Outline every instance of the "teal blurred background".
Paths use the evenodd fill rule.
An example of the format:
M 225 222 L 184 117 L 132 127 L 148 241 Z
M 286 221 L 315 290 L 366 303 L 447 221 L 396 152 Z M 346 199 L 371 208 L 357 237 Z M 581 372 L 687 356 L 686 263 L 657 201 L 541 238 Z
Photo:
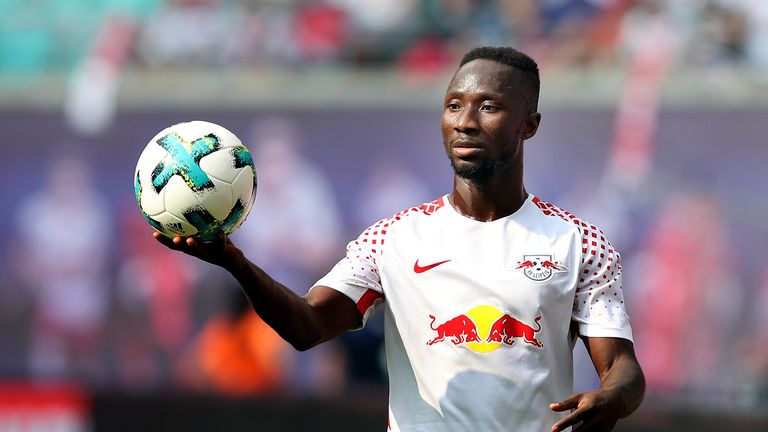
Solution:
M 253 152 L 260 183 L 254 211 L 234 238 L 252 260 L 301 294 L 342 256 L 345 243 L 374 221 L 451 191 L 451 171 L 442 149 L 438 127 L 444 90 L 464 51 L 479 45 L 510 45 L 530 54 L 542 68 L 541 129 L 526 147 L 527 190 L 600 225 L 623 255 L 626 293 L 637 353 L 649 381 L 645 405 L 616 429 L 624 431 L 740 430 L 768 428 L 768 202 L 764 197 L 768 179 L 768 2 L 753 0 L 542 0 L 538 1 L 464 0 L 0 0 L 0 185 L 0 430 L 385 430 L 387 381 L 381 351 L 383 328 L 380 315 L 365 328 L 307 353 L 295 353 L 249 312 L 228 274 L 157 247 L 136 206 L 131 186 L 135 162 L 149 139 L 170 124 L 193 119 L 213 121 L 233 130 Z M 577 390 L 594 387 L 598 381 L 581 345 L 574 355 Z

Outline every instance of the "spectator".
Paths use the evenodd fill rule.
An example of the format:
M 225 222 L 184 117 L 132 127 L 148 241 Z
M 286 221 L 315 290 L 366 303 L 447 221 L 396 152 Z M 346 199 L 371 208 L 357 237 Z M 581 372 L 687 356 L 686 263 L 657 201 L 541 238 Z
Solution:
M 694 388 L 721 387 L 728 375 L 723 367 L 730 360 L 726 355 L 737 347 L 733 339 L 727 336 L 732 333 L 743 294 L 740 286 L 735 281 L 722 210 L 711 196 L 695 194 L 679 194 L 670 198 L 658 216 L 636 261 L 627 267 L 647 269 L 642 275 L 638 274 L 633 285 L 643 290 L 633 301 L 636 307 L 633 315 L 638 357 L 644 367 L 648 391 L 656 393 L 680 392 Z
M 286 373 L 291 370 L 291 352 L 288 345 L 252 311 L 250 305 L 237 287 L 227 286 L 227 309 L 216 314 L 207 321 L 199 334 L 194 340 L 190 350 L 180 363 L 180 370 L 185 382 L 196 386 L 200 389 L 230 396 L 243 396 L 270 393 L 286 390 Z
M 152 230 L 136 209 L 136 202 L 127 203 L 121 213 L 121 255 L 117 281 L 117 296 L 113 318 L 115 322 L 114 339 L 118 382 L 121 387 L 135 391 L 146 391 L 171 384 L 168 372 L 170 367 L 191 339 L 194 329 L 192 306 L 194 292 L 199 276 L 196 266 L 186 257 L 156 248 L 154 244 L 146 239 L 146 234 Z
M 33 377 L 38 379 L 74 377 L 95 385 L 104 378 L 102 342 L 104 321 L 109 299 L 109 286 L 106 271 L 112 229 L 106 204 L 95 189 L 83 159 L 73 155 L 60 158 L 54 161 L 48 173 L 47 182 L 42 190 L 30 196 L 20 207 L 17 216 L 20 245 L 18 260 L 21 277 L 29 288 L 33 301 L 32 334 L 30 364 Z

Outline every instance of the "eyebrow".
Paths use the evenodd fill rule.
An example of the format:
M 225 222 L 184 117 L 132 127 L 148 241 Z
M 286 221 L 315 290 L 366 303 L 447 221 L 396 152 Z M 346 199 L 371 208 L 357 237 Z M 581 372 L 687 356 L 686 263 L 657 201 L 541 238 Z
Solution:
M 476 95 L 484 100 L 491 99 L 502 99 L 505 95 L 501 93 L 487 92 L 481 92 L 479 93 L 472 93 L 472 95 Z M 468 93 L 459 90 L 455 90 L 446 93 L 446 98 L 453 98 L 463 96 Z

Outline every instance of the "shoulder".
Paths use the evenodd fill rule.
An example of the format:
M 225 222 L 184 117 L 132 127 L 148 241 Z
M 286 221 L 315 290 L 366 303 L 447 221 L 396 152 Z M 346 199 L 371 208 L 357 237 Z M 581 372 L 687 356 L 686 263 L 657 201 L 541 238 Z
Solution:
M 602 230 L 592 223 L 569 212 L 551 203 L 542 200 L 538 197 L 533 197 L 533 204 L 540 210 L 542 215 L 548 218 L 559 223 L 564 223 L 577 229 L 581 240 L 582 254 L 600 256 L 611 255 L 615 253 L 613 247 Z
M 387 234 L 388 230 L 398 225 L 402 225 L 409 222 L 414 222 L 424 217 L 429 217 L 435 214 L 445 206 L 445 197 L 441 196 L 433 201 L 407 208 L 376 222 L 363 231 L 363 235 L 372 235 L 375 230 L 379 234 Z
M 380 220 L 369 226 L 361 233 L 357 239 L 349 243 L 348 248 L 362 248 L 370 249 L 373 254 L 380 254 L 392 232 L 405 225 L 410 224 L 417 223 L 425 218 L 430 218 L 441 210 L 445 205 L 445 197 L 441 196 L 435 200 L 415 206 L 404 209 L 386 218 Z
M 580 217 L 549 202 L 543 200 L 536 196 L 534 196 L 532 201 L 536 208 L 538 208 L 543 216 L 548 216 L 550 220 L 559 223 L 565 223 L 578 229 L 582 236 L 595 234 L 602 231 L 599 228 L 590 222 Z
M 390 218 L 396 221 L 413 216 L 431 216 L 436 213 L 441 209 L 445 207 L 446 201 L 445 196 L 440 196 L 440 197 L 432 201 L 402 210 L 394 215 Z

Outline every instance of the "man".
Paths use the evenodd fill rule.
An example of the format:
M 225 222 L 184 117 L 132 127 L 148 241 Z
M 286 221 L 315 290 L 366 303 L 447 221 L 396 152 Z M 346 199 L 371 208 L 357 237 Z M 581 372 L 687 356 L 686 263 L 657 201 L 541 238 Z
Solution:
M 389 429 L 393 431 L 560 431 L 575 425 L 579 431 L 610 431 L 618 419 L 633 412 L 643 399 L 644 379 L 633 350 L 630 327 L 623 303 L 619 255 L 596 227 L 526 192 L 523 182 L 523 142 L 536 134 L 541 116 L 537 111 L 539 87 L 538 66 L 529 57 L 510 48 L 478 48 L 467 53 L 448 87 L 443 107 L 442 128 L 445 149 L 455 171 L 453 191 L 433 202 L 412 208 L 375 223 L 347 246 L 347 255 L 303 297 L 295 295 L 248 261 L 227 237 L 208 245 L 191 238 L 167 239 L 156 233 L 155 237 L 166 245 L 226 268 L 236 277 L 257 313 L 294 347 L 304 350 L 364 324 L 378 303 L 384 306 L 387 356 L 390 381 Z M 572 350 L 576 335 L 582 338 L 602 380 L 598 390 L 572 395 Z

